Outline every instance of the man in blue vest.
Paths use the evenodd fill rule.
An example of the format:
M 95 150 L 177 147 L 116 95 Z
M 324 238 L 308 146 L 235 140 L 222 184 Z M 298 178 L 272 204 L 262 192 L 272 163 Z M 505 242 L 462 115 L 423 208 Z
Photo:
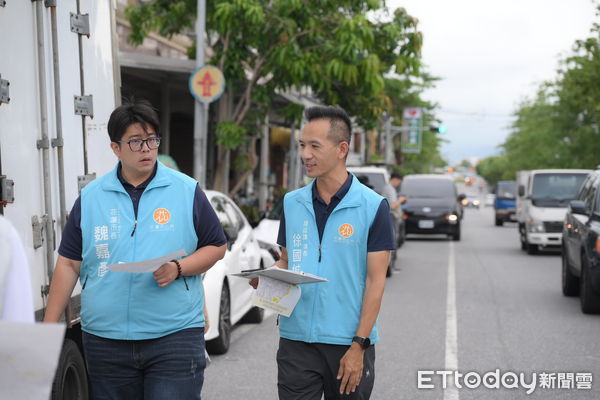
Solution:
M 280 399 L 328 399 L 369 399 L 373 387 L 375 351 L 374 345 L 379 339 L 376 323 L 382 299 L 390 253 L 394 248 L 393 229 L 388 202 L 363 184 L 345 169 L 351 135 L 351 122 L 345 111 L 334 107 L 312 107 L 304 113 L 307 121 L 300 138 L 301 157 L 308 176 L 315 178 L 310 185 L 287 194 L 284 199 L 284 210 L 281 218 L 278 241 L 282 248 L 282 258 L 275 264 L 282 267 L 326 277 L 329 282 L 302 286 L 301 297 L 290 317 L 280 316 L 280 341 L 277 355 L 278 371 L 278 390 Z
M 81 319 L 82 339 L 94 399 L 199 399 L 206 365 L 204 345 L 203 288 L 200 276 L 225 255 L 226 239 L 217 217 L 196 180 L 156 162 L 160 140 L 158 115 L 148 102 L 121 105 L 112 112 L 108 124 L 111 149 L 120 161 L 113 171 L 88 184 L 76 201 L 63 234 L 51 286 L 44 321 L 59 322 L 78 278 L 81 284 Z M 165 263 L 152 273 L 131 273 L 110 271 L 109 265 L 147 260 L 173 253 L 182 248 L 188 256 Z

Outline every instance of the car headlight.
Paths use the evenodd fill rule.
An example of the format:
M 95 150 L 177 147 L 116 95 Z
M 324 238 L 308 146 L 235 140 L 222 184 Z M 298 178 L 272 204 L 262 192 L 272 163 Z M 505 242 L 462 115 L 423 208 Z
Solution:
M 445 216 L 445 219 L 450 222 L 449 223 L 453 224 L 457 223 L 458 219 L 458 216 L 455 214 L 449 214 Z
M 535 233 L 544 233 L 545 231 L 544 225 L 542 221 L 539 221 L 532 218 L 527 219 L 527 228 L 528 232 Z

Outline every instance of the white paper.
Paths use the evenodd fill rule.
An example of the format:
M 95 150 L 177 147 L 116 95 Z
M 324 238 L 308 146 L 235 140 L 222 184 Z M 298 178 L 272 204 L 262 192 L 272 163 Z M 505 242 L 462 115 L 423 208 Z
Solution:
M 4 399 L 41 399 L 46 400 L 50 398 L 50 392 L 58 362 L 64 336 L 65 324 L 35 323 L 16 323 L 0 321 L 0 396 Z
M 122 272 L 141 273 L 154 272 L 161 266 L 167 262 L 181 257 L 186 255 L 186 252 L 182 249 L 164 256 L 148 260 L 128 263 L 122 263 L 112 264 L 107 267 L 114 272 Z
M 270 278 L 265 276 L 260 276 L 259 283 L 253 298 L 253 304 L 259 307 L 272 310 L 282 315 L 289 317 L 300 298 L 301 292 L 301 288 L 296 285 L 285 283 L 279 280 Z
M 327 279 L 314 275 L 281 268 L 274 266 L 266 269 L 239 273 L 231 275 L 243 277 L 250 279 L 257 277 L 261 278 L 266 277 L 274 279 L 291 284 L 303 284 L 312 283 L 327 282 Z

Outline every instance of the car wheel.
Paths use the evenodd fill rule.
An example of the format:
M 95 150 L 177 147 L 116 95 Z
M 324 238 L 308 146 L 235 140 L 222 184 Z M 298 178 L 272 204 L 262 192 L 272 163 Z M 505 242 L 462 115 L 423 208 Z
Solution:
M 575 296 L 579 294 L 579 278 L 572 274 L 572 268 L 568 260 L 568 256 L 566 248 L 563 243 L 562 258 L 562 291 L 564 296 Z
M 532 255 L 537 254 L 539 250 L 539 249 L 538 245 L 532 244 L 525 242 L 527 254 Z
M 495 226 L 503 226 L 503 219 L 499 218 L 495 218 Z
M 70 339 L 65 339 L 60 355 L 59 362 L 56 370 L 55 377 L 52 387 L 51 399 L 61 400 L 64 399 L 77 399 L 88 400 L 88 386 L 86 369 L 84 361 L 78 347 L 74 341 Z
M 520 224 L 519 226 L 519 232 L 520 236 L 521 250 L 527 250 L 527 246 L 526 237 L 522 230 L 524 229 Z
M 230 345 L 231 327 L 230 292 L 227 283 L 225 282 L 222 289 L 220 303 L 218 328 L 219 336 L 216 338 L 207 342 L 206 345 L 207 351 L 213 354 L 225 354 L 228 350 Z
M 458 224 L 455 231 L 451 236 L 453 241 L 460 241 L 461 239 L 461 231 L 460 224 Z
M 589 266 L 584 254 L 582 254 L 582 260 L 580 284 L 580 303 L 582 312 L 586 314 L 596 314 L 600 313 L 600 295 L 596 292 L 592 286 L 591 278 L 589 275 Z
M 261 323 L 264 317 L 264 309 L 259 307 L 254 306 L 250 309 L 242 319 L 241 322 L 243 323 L 247 323 L 256 324 Z

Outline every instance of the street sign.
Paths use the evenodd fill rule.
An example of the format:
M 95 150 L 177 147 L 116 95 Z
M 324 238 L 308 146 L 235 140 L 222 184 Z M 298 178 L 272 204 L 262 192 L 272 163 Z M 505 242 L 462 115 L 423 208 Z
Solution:
M 224 90 L 225 84 L 225 80 L 221 71 L 216 67 L 209 65 L 204 65 L 204 66 L 197 68 L 191 75 L 189 79 L 189 90 L 196 100 L 205 103 L 210 103 L 220 98 Z
M 403 113 L 404 121 L 404 133 L 402 137 L 402 151 L 405 153 L 420 153 L 422 142 L 422 117 L 423 113 L 422 108 L 416 107 L 405 108 Z

